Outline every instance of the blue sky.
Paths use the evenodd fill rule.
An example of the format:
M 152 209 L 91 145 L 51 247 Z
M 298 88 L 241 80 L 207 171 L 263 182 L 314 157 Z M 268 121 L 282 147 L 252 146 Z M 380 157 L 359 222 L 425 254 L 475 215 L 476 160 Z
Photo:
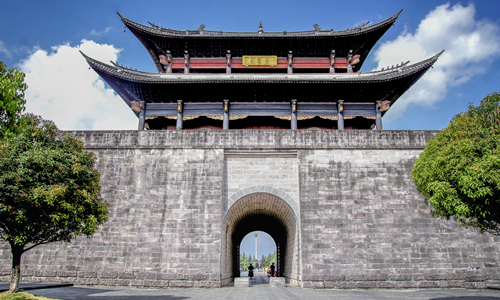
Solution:
M 253 258 L 255 255 L 255 243 L 256 241 L 255 234 L 258 234 L 257 241 L 257 254 L 259 261 L 263 255 L 267 255 L 276 251 L 276 245 L 274 241 L 270 235 L 264 232 L 260 231 L 255 231 L 246 235 L 241 242 L 240 247 L 242 255 L 243 251 L 247 256 L 251 254 Z
M 363 67 L 364 72 L 409 60 L 413 63 L 431 56 L 442 50 L 446 50 L 434 67 L 392 107 L 384 117 L 384 129 L 443 129 L 456 113 L 466 110 L 469 102 L 477 103 L 486 95 L 500 89 L 500 0 L 487 0 L 466 2 L 425 0 L 417 1 L 286 1 L 97 1 L 17 1 L 3 1 L 0 13 L 0 59 L 10 67 L 18 68 L 27 73 L 27 110 L 53 120 L 62 129 L 137 129 L 137 119 L 119 97 L 103 83 L 93 71 L 89 70 L 78 50 L 104 62 L 111 60 L 144 71 L 156 71 L 151 59 L 142 45 L 122 24 L 115 11 L 136 22 L 145 24 L 149 21 L 176 29 L 196 29 L 202 22 L 208 30 L 241 31 L 257 31 L 260 21 L 265 31 L 281 31 L 310 30 L 316 22 L 324 29 L 340 30 L 370 21 L 375 24 L 404 9 L 396 23 L 375 46 Z

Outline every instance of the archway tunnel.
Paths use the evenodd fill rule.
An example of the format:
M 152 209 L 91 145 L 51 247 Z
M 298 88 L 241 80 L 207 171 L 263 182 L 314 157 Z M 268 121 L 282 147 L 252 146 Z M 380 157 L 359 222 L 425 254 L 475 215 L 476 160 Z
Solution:
M 263 193 L 253 193 L 245 196 L 236 201 L 229 209 L 225 217 L 224 224 L 225 233 L 223 243 L 221 267 L 222 273 L 222 285 L 227 284 L 240 275 L 239 263 L 240 251 L 239 247 L 242 240 L 248 233 L 255 231 L 262 231 L 268 233 L 274 240 L 276 244 L 277 256 L 277 276 L 284 277 L 288 283 L 298 284 L 299 265 L 298 244 L 298 233 L 297 218 L 295 213 L 289 205 L 282 199 L 273 194 Z

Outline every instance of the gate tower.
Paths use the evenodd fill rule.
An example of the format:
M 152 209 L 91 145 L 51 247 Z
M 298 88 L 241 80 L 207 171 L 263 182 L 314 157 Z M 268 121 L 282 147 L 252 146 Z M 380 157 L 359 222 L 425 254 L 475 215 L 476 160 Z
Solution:
M 314 128 L 327 129 L 382 129 L 382 117 L 400 96 L 414 84 L 434 63 L 440 54 L 412 65 L 407 62 L 378 71 L 362 72 L 361 68 L 373 46 L 398 18 L 400 12 L 391 18 L 374 25 L 364 24 L 354 28 L 338 31 L 324 30 L 315 23 L 314 30 L 293 32 L 265 32 L 261 23 L 257 32 L 230 32 L 206 30 L 203 24 L 196 30 L 175 30 L 151 23 L 147 26 L 136 23 L 118 14 L 125 25 L 147 49 L 158 71 L 154 73 L 142 72 L 123 67 L 115 63 L 108 65 L 85 56 L 89 64 L 123 99 L 139 118 L 138 130 L 149 129 L 290 129 L 294 130 Z
M 250 232 L 261 229 L 271 235 L 277 244 L 277 271 L 289 284 L 310 288 L 356 288 L 481 287 L 500 283 L 500 238 L 478 234 L 475 230 L 460 228 L 453 222 L 433 218 L 410 177 L 414 161 L 437 131 L 382 130 L 382 116 L 436 61 L 441 53 L 411 66 L 408 62 L 377 71 L 361 72 L 362 66 L 373 46 L 397 19 L 399 13 L 385 21 L 340 31 L 325 30 L 317 25 L 310 31 L 288 32 L 266 32 L 261 24 L 256 32 L 227 32 L 206 30 L 204 24 L 195 30 L 179 31 L 153 24 L 141 25 L 119 15 L 125 25 L 147 49 L 157 69 L 155 73 L 141 72 L 112 63 L 108 65 L 84 55 L 88 63 L 123 99 L 139 118 L 138 131 L 88 131 L 72 132 L 98 157 L 96 166 L 101 175 L 101 196 L 109 202 L 109 220 L 90 239 L 78 238 L 70 244 L 50 244 L 39 246 L 22 257 L 24 281 L 47 282 L 70 282 L 81 285 L 152 287 L 221 287 L 239 276 L 238 261 L 240 241 Z M 3 242 L 0 246 L 0 280 L 10 281 L 10 246 Z

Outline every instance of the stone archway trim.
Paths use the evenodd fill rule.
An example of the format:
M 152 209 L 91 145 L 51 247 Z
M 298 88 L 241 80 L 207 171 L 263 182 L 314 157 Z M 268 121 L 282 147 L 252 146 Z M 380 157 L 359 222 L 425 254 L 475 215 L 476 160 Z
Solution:
M 292 209 L 297 219 L 299 215 L 299 211 L 297 203 L 291 196 L 281 190 L 274 187 L 268 186 L 251 186 L 253 187 L 248 187 L 240 190 L 231 196 L 228 200 L 228 205 L 227 209 L 225 213 L 226 214 L 234 203 L 240 199 L 248 195 L 256 193 L 265 193 L 272 194 L 280 198 L 286 202 Z

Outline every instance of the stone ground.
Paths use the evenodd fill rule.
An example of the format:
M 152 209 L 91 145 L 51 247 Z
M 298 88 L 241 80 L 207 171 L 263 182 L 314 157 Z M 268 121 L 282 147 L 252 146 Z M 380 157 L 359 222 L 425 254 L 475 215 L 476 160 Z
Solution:
M 228 286 L 218 289 L 143 289 L 108 287 L 64 287 L 34 290 L 26 291 L 35 295 L 64 300 L 70 300 L 74 299 L 83 300 L 180 300 L 188 299 L 198 300 L 232 300 L 240 299 L 251 300 L 255 299 L 264 300 L 296 300 L 300 299 L 309 300 L 324 300 L 328 299 L 357 300 L 407 299 L 418 300 L 500 300 L 500 290 L 433 289 L 415 289 L 393 290 L 374 289 L 364 290 L 322 290 L 302 289 L 294 287 L 274 288 L 269 287 L 268 278 L 262 273 L 256 273 L 249 288 L 236 288 Z

